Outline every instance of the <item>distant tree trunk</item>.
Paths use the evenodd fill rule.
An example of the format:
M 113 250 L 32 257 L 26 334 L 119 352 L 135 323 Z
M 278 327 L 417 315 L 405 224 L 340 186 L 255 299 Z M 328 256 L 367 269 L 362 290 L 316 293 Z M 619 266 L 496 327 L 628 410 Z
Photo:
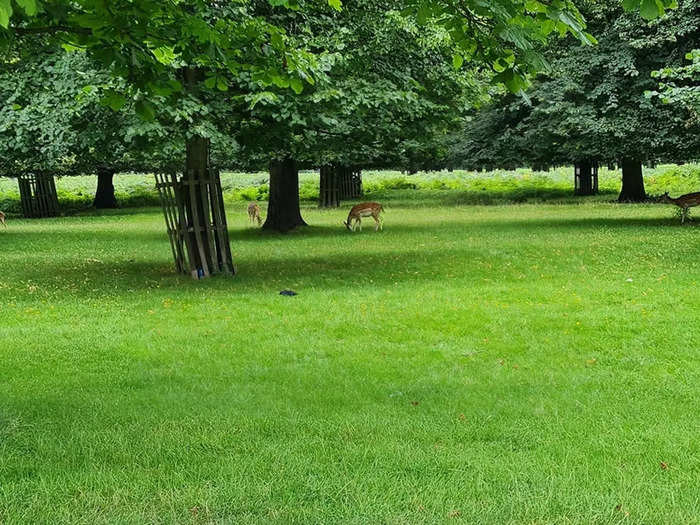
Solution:
M 640 202 L 646 199 L 641 160 L 623 159 L 621 163 L 622 171 L 622 188 L 618 200 L 620 202 Z
M 21 204 L 24 217 L 30 218 L 53 217 L 58 215 L 58 202 L 54 176 L 45 173 L 35 174 L 31 174 L 23 174 L 18 176 L 18 182 L 20 193 Z
M 99 209 L 116 208 L 117 206 L 113 182 L 113 177 L 116 171 L 107 167 L 101 167 L 97 169 L 97 187 L 93 204 L 95 208 Z
M 319 207 L 324 208 L 335 207 L 339 207 L 340 203 L 339 193 L 340 192 L 338 176 L 338 172 L 334 166 L 328 165 L 320 167 L 319 203 Z
M 274 160 L 270 162 L 269 201 L 266 220 L 263 226 L 264 230 L 273 230 L 281 232 L 287 232 L 297 227 L 307 225 L 300 214 L 299 195 L 299 179 L 297 166 L 293 159 L 287 158 L 283 160 Z
M 585 196 L 590 195 L 595 195 L 598 191 L 598 183 L 597 162 L 588 160 L 575 163 L 575 195 Z
M 339 184 L 340 200 L 354 199 L 362 196 L 362 177 L 360 169 L 349 166 L 336 166 L 337 177 Z

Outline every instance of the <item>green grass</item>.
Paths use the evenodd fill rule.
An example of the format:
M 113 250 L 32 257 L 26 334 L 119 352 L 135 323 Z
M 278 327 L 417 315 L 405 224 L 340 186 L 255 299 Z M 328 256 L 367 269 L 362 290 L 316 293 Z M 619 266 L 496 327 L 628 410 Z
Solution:
M 700 268 L 697 224 L 681 226 L 668 205 L 617 205 L 592 201 L 573 205 L 449 206 L 395 199 L 386 202 L 385 231 L 350 234 L 340 224 L 347 210 L 303 210 L 310 227 L 288 235 L 267 234 L 248 226 L 242 201 L 229 206 L 229 225 L 239 276 L 197 282 L 174 275 L 162 218 L 157 209 L 32 221 L 11 220 L 7 230 L 0 230 L 2 319 L 0 331 L 0 523 L 455 523 L 700 523 L 700 363 Z M 296 298 L 277 295 L 285 287 L 298 291 Z
M 370 199 L 400 198 L 418 205 L 439 203 L 444 205 L 493 204 L 537 202 L 575 203 L 582 199 L 573 195 L 573 167 L 562 167 L 546 172 L 534 172 L 528 169 L 509 171 L 476 172 L 463 170 L 422 172 L 409 176 L 397 171 L 382 171 L 364 170 L 363 175 L 365 194 Z M 700 164 L 666 165 L 644 169 L 647 194 L 659 195 L 667 191 L 674 196 L 700 190 Z M 153 175 L 123 174 L 115 177 L 115 193 L 121 207 L 160 206 Z M 269 175 L 265 173 L 225 173 L 221 177 L 225 200 L 231 204 L 241 201 L 267 200 Z M 57 181 L 59 203 L 63 212 L 69 214 L 79 213 L 91 207 L 96 187 L 96 177 L 92 176 L 63 177 Z M 22 215 L 16 180 L 0 177 L 0 210 L 11 215 Z M 619 170 L 610 170 L 601 166 L 599 174 L 600 195 L 590 200 L 611 201 L 619 195 L 621 174 Z M 300 175 L 300 197 L 302 201 L 313 202 L 318 201 L 319 183 L 318 171 L 302 171 Z

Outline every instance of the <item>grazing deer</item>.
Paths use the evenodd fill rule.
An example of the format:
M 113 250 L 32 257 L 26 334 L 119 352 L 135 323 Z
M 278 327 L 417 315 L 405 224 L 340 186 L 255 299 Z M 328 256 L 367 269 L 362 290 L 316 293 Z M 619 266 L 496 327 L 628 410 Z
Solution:
M 4 213 L 0 211 L 0 224 L 1 222 L 3 226 L 7 227 L 6 222 L 6 218 Z
M 250 222 L 254 222 L 257 221 L 259 227 L 261 224 L 260 207 L 255 202 L 250 202 L 247 209 L 248 215 Z
M 681 224 L 687 219 L 692 220 L 688 218 L 689 208 L 700 205 L 700 192 L 686 194 L 674 199 L 669 196 L 668 191 L 659 199 L 663 202 L 676 205 L 681 209 Z
M 374 202 L 366 202 L 353 206 L 349 213 L 347 221 L 342 222 L 347 228 L 347 229 L 354 232 L 358 224 L 361 232 L 362 231 L 361 218 L 371 216 L 375 222 L 375 232 L 383 228 L 383 219 L 381 219 L 380 214 L 384 210 L 381 204 Z M 355 223 L 353 227 L 353 219 Z

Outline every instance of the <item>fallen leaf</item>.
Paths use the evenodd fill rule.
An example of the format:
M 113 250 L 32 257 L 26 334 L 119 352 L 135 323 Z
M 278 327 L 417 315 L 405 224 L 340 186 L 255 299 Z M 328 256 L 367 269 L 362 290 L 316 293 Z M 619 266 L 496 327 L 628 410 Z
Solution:
M 462 413 L 459 414 L 459 419 L 463 421 L 466 421 L 466 418 L 464 414 Z
M 660 464 L 661 469 L 664 470 L 668 470 L 668 464 L 662 461 Z
M 461 514 L 462 513 L 458 510 L 453 510 L 448 513 L 448 517 L 451 518 L 459 517 Z
M 411 401 L 411 405 L 416 406 L 420 405 L 419 404 L 419 402 L 417 401 Z

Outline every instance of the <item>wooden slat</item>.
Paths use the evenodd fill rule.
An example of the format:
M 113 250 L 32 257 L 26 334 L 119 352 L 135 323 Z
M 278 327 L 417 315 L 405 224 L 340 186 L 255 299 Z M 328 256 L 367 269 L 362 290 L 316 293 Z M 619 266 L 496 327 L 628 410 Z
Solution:
M 182 181 L 177 181 L 177 177 L 173 174 L 172 176 L 175 199 L 179 214 L 178 227 L 178 231 L 185 244 L 187 255 L 188 269 L 191 276 L 198 279 L 197 270 L 194 264 L 194 249 L 187 225 L 188 219 L 185 208 Z
M 204 245 L 202 247 L 206 257 L 210 273 L 216 273 L 218 265 L 215 262 L 216 254 L 211 252 L 217 249 L 212 250 L 212 245 L 213 237 L 211 217 L 211 212 L 209 204 L 209 189 L 211 185 L 208 183 L 208 179 L 204 178 L 198 179 L 200 189 L 199 194 L 202 206 L 202 212 L 200 219 L 202 225 Z
M 176 236 L 175 225 L 174 225 L 165 193 L 170 189 L 167 185 L 158 182 L 162 175 L 160 174 L 155 174 L 156 182 L 157 180 L 156 187 L 158 190 L 161 203 L 166 223 L 166 226 L 177 273 L 182 273 L 183 269 L 182 262 L 178 256 L 176 247 L 177 241 Z
M 209 277 L 210 273 L 203 247 L 203 239 L 201 233 L 200 221 L 196 195 L 195 186 L 193 183 L 194 173 L 192 170 L 188 170 L 186 175 L 189 182 L 189 196 L 190 208 L 192 213 L 192 217 L 190 217 L 196 242 L 200 260 L 202 267 L 203 277 Z
M 219 173 L 213 169 L 208 171 L 205 177 L 196 178 L 197 173 L 190 171 L 185 173 L 179 181 L 175 174 L 157 174 L 155 184 L 159 194 L 177 271 L 183 273 L 189 272 L 194 278 L 198 278 L 194 253 L 200 256 L 202 272 L 206 276 L 220 272 L 235 273 L 235 268 L 232 259 Z M 189 206 L 185 206 L 185 197 L 189 197 Z

